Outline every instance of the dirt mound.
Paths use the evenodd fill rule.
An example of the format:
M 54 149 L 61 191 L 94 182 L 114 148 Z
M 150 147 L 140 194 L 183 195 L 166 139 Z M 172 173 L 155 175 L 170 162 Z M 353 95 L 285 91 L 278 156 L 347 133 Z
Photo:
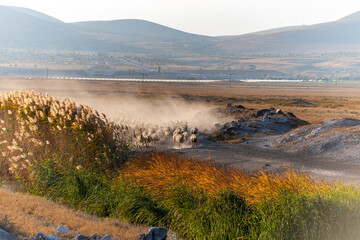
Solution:
M 216 130 L 211 137 L 212 140 L 223 142 L 223 141 L 230 142 L 239 142 L 254 137 L 259 137 L 269 135 L 276 135 L 285 133 L 300 126 L 307 125 L 307 122 L 297 118 L 294 114 L 289 112 L 286 114 L 281 111 L 281 109 L 276 109 L 272 107 L 259 110 L 251 109 L 247 109 L 241 105 L 240 106 L 242 107 L 233 106 L 229 103 L 223 112 L 235 120 L 221 125 L 219 123 Z
M 360 134 L 360 120 L 341 118 L 331 120 L 321 123 L 302 127 L 280 136 L 271 141 L 271 145 L 275 147 L 282 148 L 293 151 L 300 151 L 304 153 L 318 154 L 327 153 L 334 153 L 338 155 L 347 156 L 353 155 L 356 153 L 360 153 L 360 149 L 358 150 Z

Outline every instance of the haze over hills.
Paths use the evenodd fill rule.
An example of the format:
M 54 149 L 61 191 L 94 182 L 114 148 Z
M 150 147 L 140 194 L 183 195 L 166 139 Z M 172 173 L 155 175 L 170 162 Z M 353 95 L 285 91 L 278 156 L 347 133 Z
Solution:
M 235 54 L 247 52 L 248 53 L 275 53 L 298 52 L 329 52 L 342 51 L 356 51 L 360 50 L 360 11 L 349 16 L 336 21 L 326 23 L 307 26 L 289 27 L 290 28 L 277 29 L 235 37 L 227 41 L 220 42 L 206 48 L 220 54 Z
M 0 30 L 2 34 L 0 36 L 0 44 L 1 48 L 24 48 L 47 49 L 53 49 L 70 48 L 72 44 L 75 44 L 79 41 L 87 40 L 75 30 L 71 28 L 66 24 L 56 19 L 41 13 L 24 8 L 0 6 Z
M 22 66 L 22 74 L 29 73 L 29 69 L 40 71 L 36 68 L 60 68 L 65 71 L 91 69 L 90 73 L 74 73 L 87 76 L 104 76 L 104 71 L 113 76 L 124 76 L 148 74 L 153 77 L 160 65 L 163 72 L 162 77 L 201 79 L 206 78 L 228 79 L 230 75 L 234 78 L 303 78 L 330 79 L 335 77 L 351 79 L 360 78 L 360 11 L 336 21 L 308 26 L 291 26 L 235 36 L 224 36 L 212 37 L 188 33 L 147 21 L 136 19 L 66 23 L 45 14 L 25 8 L 0 6 L 0 75 L 11 74 L 12 68 Z
M 129 20 L 95 21 L 71 23 L 66 23 L 42 13 L 28 9 L 15 7 L 0 6 L 0 31 L 5 34 L 0 34 L 0 48 L 24 48 L 68 50 L 109 51 L 120 51 L 128 53 L 140 53 L 160 55 L 229 55 L 245 53 L 274 53 L 297 52 L 314 52 L 360 50 L 360 13 L 355 13 L 338 21 L 308 26 L 298 26 L 275 29 L 245 35 L 233 36 L 209 37 L 188 33 L 143 20 Z
M 212 37 L 203 36 L 192 34 L 177 30 L 161 25 L 147 21 L 143 20 L 133 19 L 128 19 L 124 20 L 98 21 L 92 21 L 69 23 L 76 28 L 83 31 L 88 32 L 107 34 L 114 34 L 122 36 L 126 36 L 141 37 L 149 39 L 158 40 L 166 40 L 170 39 L 175 41 L 178 40 L 196 40 L 200 38 L 206 39 L 210 39 Z

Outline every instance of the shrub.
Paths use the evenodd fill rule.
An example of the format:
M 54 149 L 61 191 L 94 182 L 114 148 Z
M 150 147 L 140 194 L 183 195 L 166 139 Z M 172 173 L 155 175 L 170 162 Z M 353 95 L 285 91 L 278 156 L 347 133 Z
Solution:
M 108 121 L 105 115 L 100 116 L 96 111 L 84 105 L 77 106 L 74 102 L 68 99 L 61 100 L 44 94 L 25 91 L 16 91 L 0 95 L 0 137 L 1 135 L 0 149 L 3 153 L 0 157 L 0 163 L 5 169 L 3 175 L 9 177 L 18 177 L 22 179 L 27 179 L 30 173 L 27 169 L 37 161 L 51 157 L 55 154 L 62 160 L 72 162 L 76 165 L 99 172 L 113 172 L 120 168 L 123 163 L 128 159 L 129 150 L 124 137 L 119 126 Z

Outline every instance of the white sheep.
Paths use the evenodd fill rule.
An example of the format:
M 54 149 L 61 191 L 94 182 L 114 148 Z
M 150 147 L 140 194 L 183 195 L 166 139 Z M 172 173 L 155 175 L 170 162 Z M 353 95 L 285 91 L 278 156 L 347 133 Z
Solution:
M 174 136 L 174 140 L 179 146 L 179 148 L 181 148 L 181 144 L 184 143 L 184 135 L 182 134 L 178 134 Z
M 191 128 L 191 133 L 193 134 L 197 134 L 198 133 L 198 129 L 196 127 L 192 127 L 194 128 Z
M 196 148 L 196 144 L 198 140 L 196 135 L 194 134 L 192 134 L 190 138 L 191 144 L 192 144 L 192 148 Z
M 187 133 L 186 131 L 182 133 L 184 137 L 184 141 L 188 141 L 189 137 L 188 131 Z

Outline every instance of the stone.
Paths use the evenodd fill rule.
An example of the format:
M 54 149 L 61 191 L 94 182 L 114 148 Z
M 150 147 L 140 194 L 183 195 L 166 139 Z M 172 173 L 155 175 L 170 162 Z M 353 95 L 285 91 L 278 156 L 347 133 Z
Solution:
M 67 235 L 68 233 L 68 228 L 65 226 L 60 226 L 62 225 L 58 226 L 58 227 L 56 231 L 57 234 L 62 235 Z
M 91 235 L 89 238 L 89 240 L 101 240 L 102 238 L 103 237 L 99 235 L 95 233 L 96 234 Z
M 285 115 L 283 111 L 281 109 L 277 109 L 276 111 L 276 115 L 277 114 Z
M 264 109 L 257 111 L 256 116 L 256 117 L 260 117 L 266 115 L 264 114 L 268 112 L 269 114 L 270 112 L 270 110 L 268 109 Z
M 296 116 L 291 112 L 287 112 L 287 114 L 289 117 L 296 118 Z
M 52 234 L 53 235 L 50 235 L 46 236 L 46 240 L 62 240 L 62 239 Z
M 239 109 L 247 109 L 242 105 L 236 105 L 235 107 Z
M 15 236 L 1 229 L 0 230 L 0 239 L 3 240 L 17 240 L 19 239 Z
M 297 101 L 289 104 L 293 105 L 297 105 L 297 104 L 301 105 L 305 105 L 316 106 L 315 104 L 309 102 L 301 101 Z
M 72 239 L 73 240 L 87 240 L 90 238 L 81 234 L 78 234 L 77 236 Z
M 47 240 L 47 236 L 43 233 L 42 232 L 38 233 L 37 235 L 35 235 L 34 239 L 39 240 Z
M 102 239 L 101 237 L 101 240 L 111 240 L 111 234 L 109 234 L 105 235 Z
M 161 227 L 152 227 L 149 229 L 149 233 L 144 236 L 146 237 L 142 239 L 146 240 L 166 240 L 167 238 L 167 234 L 168 230 L 165 228 Z

